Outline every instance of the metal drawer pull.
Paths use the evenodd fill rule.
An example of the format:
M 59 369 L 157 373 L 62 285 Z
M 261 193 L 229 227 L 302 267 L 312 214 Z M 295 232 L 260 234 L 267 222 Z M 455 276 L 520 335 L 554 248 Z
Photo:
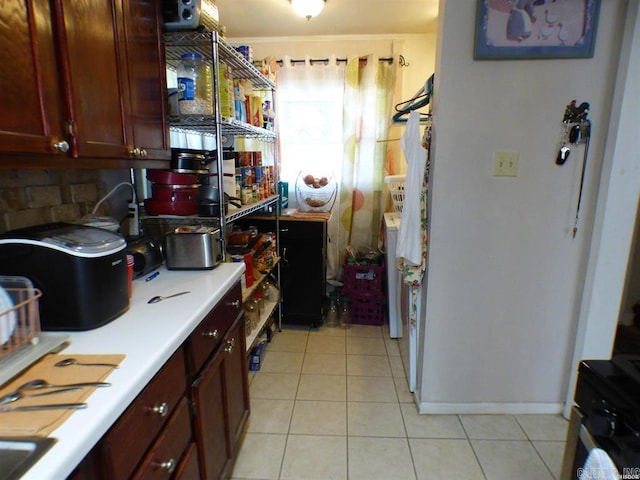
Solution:
M 147 409 L 151 411 L 152 412 L 158 414 L 162 417 L 163 417 L 167 415 L 169 410 L 168 405 L 165 401 L 160 404 Z
M 235 338 L 231 338 L 233 339 L 227 341 L 227 345 L 224 350 L 226 353 L 231 354 L 233 351 L 235 344 L 236 340 Z
M 200 334 L 204 337 L 214 338 L 214 339 L 218 337 L 219 333 L 217 329 L 215 330 L 206 332 L 202 332 L 202 334 Z
M 175 460 L 172 458 L 167 461 L 160 462 L 156 461 L 152 462 L 152 466 L 157 468 L 166 470 L 170 473 L 171 473 L 175 470 L 176 464 Z
M 229 306 L 236 307 L 236 308 L 240 306 L 240 302 L 241 301 L 237 300 L 232 302 L 227 302 L 227 306 Z

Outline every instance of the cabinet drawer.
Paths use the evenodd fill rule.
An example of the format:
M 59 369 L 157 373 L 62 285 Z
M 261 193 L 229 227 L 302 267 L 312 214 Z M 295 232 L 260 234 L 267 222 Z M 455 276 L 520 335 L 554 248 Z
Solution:
M 191 480 L 200 478 L 200 469 L 198 460 L 196 443 L 192 442 L 188 446 L 181 462 L 176 471 L 175 480 Z
M 157 440 L 153 448 L 148 454 L 137 471 L 133 478 L 137 480 L 171 479 L 174 471 L 179 464 L 191 440 L 191 431 L 189 410 L 186 398 L 183 398 Z
M 206 361 L 214 351 L 220 344 L 224 336 L 241 311 L 241 288 L 239 282 L 232 287 L 192 333 L 189 339 L 191 358 L 191 373 L 195 375 L 203 366 Z
M 173 355 L 118 420 L 104 437 L 101 443 L 101 456 L 106 463 L 105 467 L 110 473 L 111 478 L 128 478 L 163 426 L 167 421 L 178 402 L 184 395 L 186 388 L 184 353 L 181 347 Z

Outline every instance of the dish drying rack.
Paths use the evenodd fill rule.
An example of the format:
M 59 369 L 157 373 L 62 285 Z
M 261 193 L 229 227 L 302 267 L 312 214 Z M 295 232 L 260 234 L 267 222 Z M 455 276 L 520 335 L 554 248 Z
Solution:
M 25 277 L 0 276 L 0 291 L 6 301 L 0 303 L 3 311 L 0 311 L 0 338 L 3 342 L 0 346 L 0 385 L 7 382 L 46 354 L 59 347 L 67 340 L 68 335 L 41 332 L 40 324 L 38 299 L 42 296 L 42 292 L 33 286 L 30 280 Z M 8 298 L 13 306 L 7 308 Z

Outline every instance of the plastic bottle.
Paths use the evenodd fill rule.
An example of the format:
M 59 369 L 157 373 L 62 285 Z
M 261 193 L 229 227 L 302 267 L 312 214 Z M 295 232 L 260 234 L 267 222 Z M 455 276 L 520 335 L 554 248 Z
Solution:
M 350 302 L 348 297 L 342 297 L 341 302 L 341 309 L 339 317 L 339 324 L 341 328 L 346 329 L 350 329 L 352 325 L 352 322 L 350 308 Z
M 203 56 L 197 53 L 184 53 L 181 57 L 181 64 L 177 67 L 178 97 L 179 113 L 182 115 L 188 114 L 213 115 L 213 80 L 211 66 L 203 60 Z
M 335 293 L 331 293 L 329 297 L 329 304 L 326 315 L 325 324 L 327 327 L 334 328 L 338 326 L 338 307 L 336 301 L 336 297 Z

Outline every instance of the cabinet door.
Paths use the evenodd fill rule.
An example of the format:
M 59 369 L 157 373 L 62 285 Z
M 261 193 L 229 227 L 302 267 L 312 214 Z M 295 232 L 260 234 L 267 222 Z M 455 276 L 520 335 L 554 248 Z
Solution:
M 249 414 L 249 403 L 248 380 L 245 339 L 244 318 L 242 315 L 225 339 L 223 346 L 224 355 L 225 393 L 227 402 L 229 431 L 232 455 L 234 455 L 241 435 L 244 424 Z
M 220 348 L 203 370 L 200 376 L 193 384 L 192 393 L 195 415 L 195 429 L 201 464 L 202 478 L 216 479 L 227 473 L 231 465 L 231 460 L 235 455 L 242 430 L 249 413 L 249 399 L 244 336 L 244 316 L 239 316 L 225 337 Z
M 162 39 L 161 2 L 154 0 L 123 0 L 125 42 L 127 49 L 127 60 L 128 73 L 127 86 L 129 91 L 130 109 L 127 121 L 132 137 L 129 143 L 143 151 L 142 158 L 167 159 L 171 157 L 166 114 L 166 69 Z
M 283 259 L 281 263 L 281 274 L 283 305 L 283 319 L 284 323 L 305 324 L 316 326 L 322 324 L 325 292 L 326 260 L 326 222 L 310 221 L 280 221 L 280 249 Z
M 120 25 L 123 20 L 120 5 L 116 0 L 58 0 L 57 20 L 59 27 L 58 37 L 63 58 L 65 99 L 73 120 L 71 142 L 73 156 L 91 157 L 126 158 L 130 156 L 125 125 L 127 114 L 125 108 L 130 99 L 126 87 L 126 53 L 123 36 Z
M 197 449 L 195 443 L 191 443 L 188 447 L 182 461 L 176 470 L 175 480 L 192 480 L 200 478 L 200 472 L 197 454 Z
M 64 109 L 60 94 L 60 79 L 55 49 L 55 33 L 52 27 L 49 2 L 26 0 L 4 0 L 0 9 L 0 103 L 2 110 L 0 117 L 0 151 L 11 153 L 29 152 L 41 154 L 57 152 L 53 146 L 64 139 Z
M 64 78 L 62 94 L 70 117 L 68 129 L 72 156 L 84 158 L 140 159 L 151 158 L 168 159 L 170 154 L 164 104 L 165 78 L 163 51 L 160 47 L 160 5 L 150 0 L 55 0 L 57 35 L 61 69 Z
M 219 479 L 230 461 L 231 455 L 227 439 L 224 382 L 224 352 L 219 351 L 204 368 L 200 376 L 192 385 L 192 399 L 195 415 L 195 434 L 198 447 L 201 473 L 201 479 Z

